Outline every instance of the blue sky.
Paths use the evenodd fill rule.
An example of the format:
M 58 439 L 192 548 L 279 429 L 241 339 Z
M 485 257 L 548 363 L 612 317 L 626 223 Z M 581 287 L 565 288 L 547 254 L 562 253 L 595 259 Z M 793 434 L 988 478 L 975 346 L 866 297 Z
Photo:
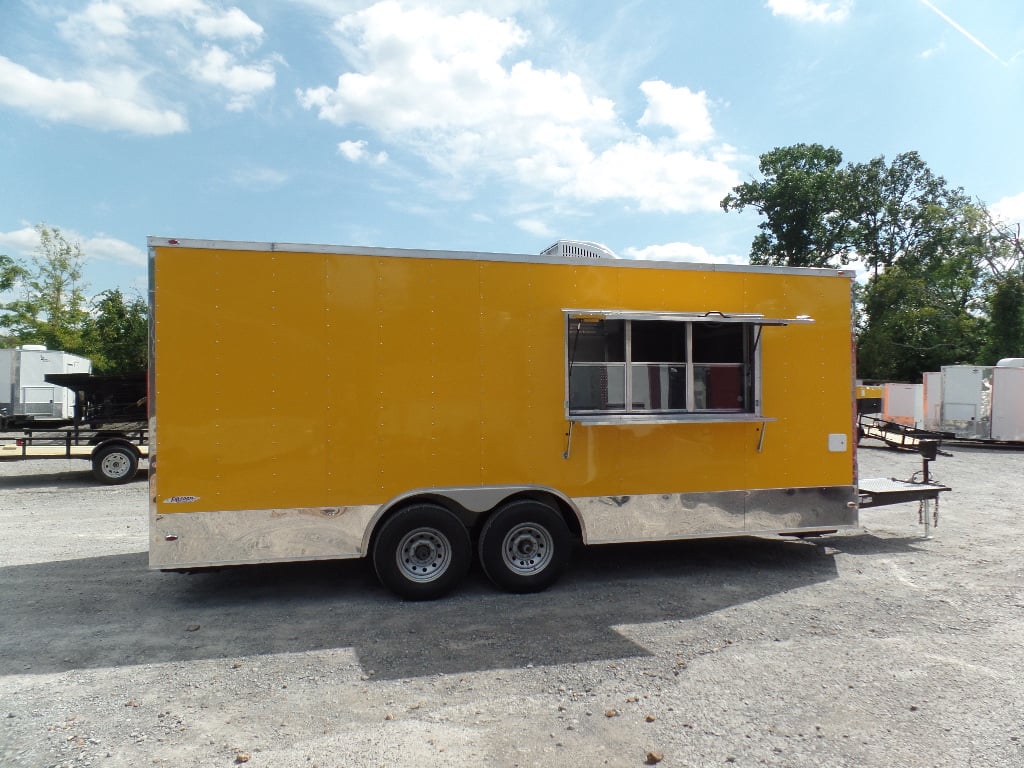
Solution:
M 537 253 L 558 238 L 594 240 L 626 257 L 745 262 L 758 219 L 753 213 L 723 213 L 717 203 L 734 185 L 756 177 L 758 156 L 774 147 L 809 141 L 835 146 L 852 162 L 917 150 L 933 171 L 985 202 L 1007 222 L 1024 220 L 1024 4 L 1016 0 L 728 0 L 632 0 L 350 1 L 334 0 L 0 0 L 0 254 L 31 255 L 40 221 L 60 228 L 84 247 L 91 293 L 114 286 L 133 291 L 145 287 L 145 236 Z

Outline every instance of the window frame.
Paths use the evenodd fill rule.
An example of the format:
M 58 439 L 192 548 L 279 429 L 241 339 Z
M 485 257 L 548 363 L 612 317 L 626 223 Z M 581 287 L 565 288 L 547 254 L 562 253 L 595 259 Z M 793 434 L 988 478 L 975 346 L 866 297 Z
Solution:
M 793 318 L 770 318 L 754 313 L 727 313 L 719 311 L 685 312 L 563 309 L 564 408 L 566 419 L 571 422 L 596 425 L 641 424 L 695 422 L 765 422 L 776 420 L 763 415 L 761 407 L 762 359 L 761 334 L 765 325 L 776 326 L 813 323 L 814 319 L 802 314 Z M 599 409 L 573 410 L 570 402 L 573 367 L 578 364 L 571 358 L 573 346 L 574 322 L 594 322 L 603 320 L 623 320 L 625 337 L 624 388 L 624 403 L 621 409 Z M 686 322 L 686 361 L 679 364 L 685 366 L 685 409 L 635 409 L 632 394 L 634 362 L 640 367 L 652 363 L 632 360 L 632 322 L 659 321 Z M 738 364 L 752 379 L 749 385 L 750 407 L 742 409 L 696 409 L 695 375 L 697 367 L 710 366 L 733 367 L 731 363 L 708 364 L 694 361 L 693 328 L 698 323 L 743 324 L 743 360 Z

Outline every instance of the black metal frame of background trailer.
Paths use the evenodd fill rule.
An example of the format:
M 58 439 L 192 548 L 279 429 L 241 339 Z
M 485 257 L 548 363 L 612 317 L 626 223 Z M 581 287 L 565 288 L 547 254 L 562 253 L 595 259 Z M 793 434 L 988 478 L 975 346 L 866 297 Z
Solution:
M 921 445 L 927 442 L 941 443 L 941 441 L 951 439 L 955 436 L 951 433 L 933 431 L 920 429 L 884 419 L 875 415 L 857 413 L 857 434 L 858 442 L 864 438 L 880 440 L 890 447 L 914 451 L 918 451 Z
M 108 375 L 78 374 L 46 374 L 45 381 L 73 390 L 77 396 L 72 424 L 78 427 L 87 426 L 97 428 L 111 424 L 134 424 L 147 422 L 147 397 L 148 375 L 144 371 L 130 374 Z
M 45 374 L 44 381 L 73 390 L 76 394 L 73 418 L 69 419 L 34 418 L 0 413 L 0 431 L 19 430 L 23 429 L 40 431 L 72 426 L 79 428 L 102 428 L 109 425 L 120 425 L 125 431 L 148 420 L 147 397 L 148 374 L 144 371 L 130 374 L 107 375 L 79 374 Z
M 113 430 L 109 429 L 81 429 L 77 427 L 33 429 L 29 428 L 24 429 L 21 437 L 16 438 L 15 443 L 21 450 L 17 455 L 9 454 L 3 458 L 9 459 L 18 458 L 83 458 L 72 453 L 72 447 L 95 446 L 115 438 L 122 442 L 126 441 L 137 447 L 148 447 L 148 431 L 145 423 L 135 425 L 123 425 L 124 429 Z M 64 454 L 51 454 L 44 456 L 29 456 L 29 448 L 64 446 Z

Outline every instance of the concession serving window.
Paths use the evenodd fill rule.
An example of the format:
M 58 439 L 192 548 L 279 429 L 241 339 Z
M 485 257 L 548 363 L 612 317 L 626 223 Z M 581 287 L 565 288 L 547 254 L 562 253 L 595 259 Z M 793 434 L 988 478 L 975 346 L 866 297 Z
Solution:
M 767 421 L 760 413 L 759 382 L 761 365 L 759 340 L 764 326 L 813 323 L 812 317 L 767 318 L 759 314 L 655 312 L 612 310 L 565 310 L 566 408 L 569 421 L 598 424 L 605 423 L 684 421 Z

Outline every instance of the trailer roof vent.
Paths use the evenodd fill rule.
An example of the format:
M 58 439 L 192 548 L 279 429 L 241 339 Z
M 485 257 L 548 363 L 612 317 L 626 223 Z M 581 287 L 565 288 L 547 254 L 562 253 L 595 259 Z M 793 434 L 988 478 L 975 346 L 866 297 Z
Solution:
M 615 253 L 605 246 L 595 242 L 572 240 L 559 240 L 541 252 L 541 256 L 551 256 L 567 258 L 582 258 L 586 259 L 609 258 L 615 259 L 619 258 Z

